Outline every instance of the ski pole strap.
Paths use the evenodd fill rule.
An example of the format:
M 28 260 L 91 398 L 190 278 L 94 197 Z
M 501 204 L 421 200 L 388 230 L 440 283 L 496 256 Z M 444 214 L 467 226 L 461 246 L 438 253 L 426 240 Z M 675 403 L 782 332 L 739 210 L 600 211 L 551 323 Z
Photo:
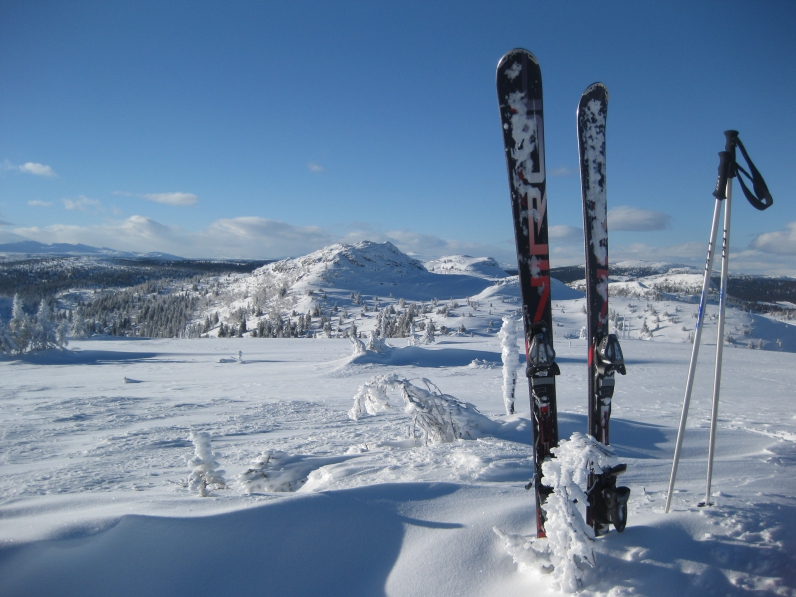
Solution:
M 766 209 L 773 204 L 773 198 L 770 193 L 764 180 L 751 160 L 740 139 L 736 137 L 736 143 L 747 163 L 751 174 L 736 163 L 736 171 L 738 173 L 738 180 L 747 199 L 753 207 L 761 211 Z M 754 190 L 754 195 L 749 189 L 745 183 L 740 173 L 744 174 L 751 182 Z
M 755 209 L 764 210 L 773 205 L 773 199 L 764 180 L 751 160 L 736 131 L 729 130 L 725 131 L 726 141 L 725 150 L 719 153 L 720 161 L 716 188 L 713 193 L 714 197 L 721 200 L 726 198 L 727 179 L 737 177 L 746 198 Z M 747 171 L 736 162 L 736 147 L 740 149 L 750 171 Z M 754 193 L 750 190 L 741 174 L 751 183 Z

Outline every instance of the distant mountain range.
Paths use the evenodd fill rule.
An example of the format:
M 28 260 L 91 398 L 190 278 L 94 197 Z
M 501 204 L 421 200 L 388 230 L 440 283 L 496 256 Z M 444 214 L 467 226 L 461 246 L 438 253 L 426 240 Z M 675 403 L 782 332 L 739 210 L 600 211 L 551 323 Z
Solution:
M 142 253 L 119 251 L 104 247 L 100 248 L 82 244 L 73 244 L 63 243 L 45 244 L 35 241 L 20 241 L 20 242 L 0 244 L 0 253 L 18 253 L 34 255 L 46 254 L 51 255 L 84 255 L 103 256 L 115 258 L 140 259 L 151 259 L 173 261 L 183 260 L 183 257 L 160 252 L 154 252 Z

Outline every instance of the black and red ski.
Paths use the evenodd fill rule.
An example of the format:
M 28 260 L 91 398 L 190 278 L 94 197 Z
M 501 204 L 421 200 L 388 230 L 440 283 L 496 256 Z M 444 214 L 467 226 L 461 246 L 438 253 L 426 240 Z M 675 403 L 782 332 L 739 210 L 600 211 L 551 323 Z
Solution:
M 497 70 L 497 90 L 503 131 L 515 235 L 525 337 L 527 375 L 529 379 L 532 418 L 535 471 L 533 484 L 536 496 L 537 537 L 545 537 L 542 505 L 552 490 L 542 480 L 542 462 L 552 456 L 551 449 L 558 445 L 558 434 L 555 377 L 559 372 L 553 347 L 551 296 L 550 292 L 549 259 L 541 71 L 536 57 L 526 50 L 516 49 L 509 52 L 500 60 Z
M 606 171 L 606 127 L 608 92 L 603 83 L 594 83 L 584 92 L 580 101 L 577 114 L 584 224 L 588 355 L 588 433 L 605 445 L 609 445 L 611 405 L 614 389 L 615 373 L 626 374 L 623 356 L 616 334 L 609 334 L 608 285 L 608 249 Z M 627 502 L 630 491 L 627 487 L 616 487 L 616 476 L 626 471 L 626 465 L 622 464 L 600 473 L 590 472 L 587 511 L 587 523 L 593 527 L 597 535 L 608 530 L 609 524 L 613 524 L 618 531 L 623 531 L 626 523 Z

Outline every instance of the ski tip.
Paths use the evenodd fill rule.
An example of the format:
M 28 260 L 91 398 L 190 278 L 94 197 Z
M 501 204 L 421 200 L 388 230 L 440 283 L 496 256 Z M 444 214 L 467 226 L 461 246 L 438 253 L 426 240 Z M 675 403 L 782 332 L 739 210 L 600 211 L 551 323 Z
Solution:
M 498 72 L 503 67 L 507 66 L 509 62 L 518 58 L 527 60 L 537 65 L 539 64 L 538 59 L 529 51 L 522 48 L 515 48 L 506 53 L 500 60 L 498 64 Z
M 609 94 L 606 85 L 600 82 L 595 82 L 588 87 L 582 94 L 582 98 L 593 96 L 604 96 L 606 103 L 609 99 Z

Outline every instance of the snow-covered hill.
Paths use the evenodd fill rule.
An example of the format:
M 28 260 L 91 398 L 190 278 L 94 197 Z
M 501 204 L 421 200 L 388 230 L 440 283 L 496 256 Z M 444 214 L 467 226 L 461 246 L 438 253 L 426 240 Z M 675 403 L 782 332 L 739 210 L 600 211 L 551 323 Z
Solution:
M 244 316 L 247 330 L 255 330 L 264 319 L 272 321 L 279 317 L 301 326 L 309 313 L 314 319 L 305 333 L 321 333 L 328 322 L 333 336 L 348 335 L 354 328 L 360 333 L 378 329 L 385 314 L 398 317 L 413 308 L 420 330 L 429 321 L 438 329 L 454 329 L 461 333 L 493 333 L 500 324 L 498 303 L 510 305 L 513 310 L 519 309 L 519 288 L 516 277 L 501 271 L 493 259 L 452 256 L 446 258 L 445 264 L 457 264 L 461 269 L 447 268 L 444 273 L 429 270 L 420 262 L 404 254 L 392 244 L 364 241 L 353 245 L 335 244 L 300 258 L 287 259 L 261 267 L 248 276 L 234 276 L 217 282 L 219 299 L 208 304 L 198 316 L 197 323 L 217 314 L 221 323 L 238 325 Z M 554 299 L 582 298 L 584 294 L 553 279 L 550 290 Z M 217 335 L 219 328 L 214 328 L 209 335 Z
M 432 272 L 444 274 L 459 273 L 491 279 L 500 279 L 510 276 L 500 266 L 495 259 L 488 257 L 471 257 L 467 255 L 452 255 L 424 262 L 426 269 Z
M 270 264 L 255 271 L 247 282 L 250 287 L 259 287 L 280 285 L 299 293 L 310 290 L 339 288 L 378 296 L 399 295 L 405 299 L 428 301 L 436 297 L 441 299 L 455 295 L 464 296 L 478 293 L 489 285 L 489 281 L 470 275 L 455 274 L 451 276 L 443 276 L 428 271 L 422 263 L 404 254 L 391 243 L 378 243 L 363 241 L 352 245 L 335 244 L 300 258 L 289 259 Z

